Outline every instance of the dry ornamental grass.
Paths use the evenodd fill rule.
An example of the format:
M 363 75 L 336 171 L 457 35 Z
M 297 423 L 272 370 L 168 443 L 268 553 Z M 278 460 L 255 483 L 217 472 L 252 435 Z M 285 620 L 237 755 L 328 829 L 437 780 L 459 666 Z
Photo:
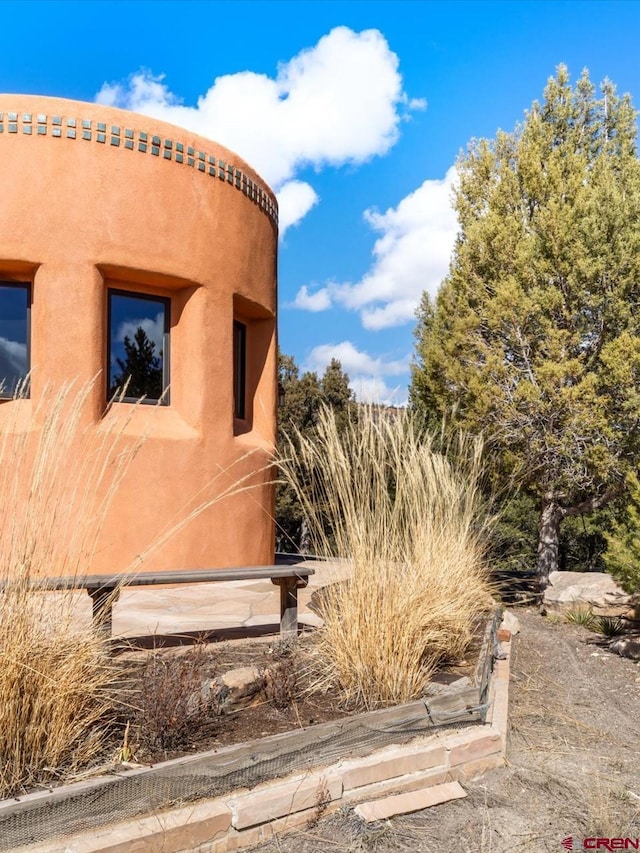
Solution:
M 36 785 L 67 777 L 91 764 L 99 755 L 117 719 L 123 673 L 109 653 L 108 643 L 77 618 L 78 599 L 84 592 L 64 591 L 48 594 L 42 591 L 42 579 L 56 575 L 76 577 L 90 573 L 106 515 L 146 436 L 132 438 L 125 433 L 135 406 L 123 406 L 109 426 L 96 427 L 85 414 L 95 379 L 82 385 L 72 382 L 58 389 L 48 388 L 28 415 L 29 429 L 25 428 L 25 407 L 32 407 L 29 400 L 16 399 L 0 412 L 0 572 L 0 797 L 18 794 Z M 196 517 L 223 498 L 252 487 L 253 477 L 265 470 L 258 465 L 250 474 L 235 478 L 233 469 L 220 470 L 208 486 L 126 570 L 130 572 Z M 247 454 L 237 461 L 240 471 Z M 29 427 L 32 423 L 40 425 L 35 432 Z
M 71 591 L 47 595 L 40 591 L 42 578 L 56 574 L 75 576 L 89 569 L 100 527 L 112 499 L 141 442 L 124 441 L 120 428 L 114 432 L 85 429 L 83 414 L 92 383 L 76 388 L 72 383 L 56 391 L 49 389 L 33 413 L 33 420 L 40 425 L 35 434 L 21 426 L 22 408 L 29 403 L 19 399 L 4 411 L 0 431 L 0 465 L 4 475 L 0 483 L 0 579 L 3 585 L 0 609 L 0 796 L 12 794 L 85 766 L 100 752 L 113 705 L 111 693 L 117 674 L 104 640 L 89 631 L 78 630 L 76 615 L 79 594 Z M 83 453 L 71 453 L 71 448 L 80 438 Z
M 301 503 L 316 552 L 345 560 L 347 579 L 327 587 L 322 600 L 323 629 L 318 634 L 317 658 L 321 681 L 338 682 L 347 700 L 365 708 L 417 698 L 440 661 L 460 658 L 469 644 L 476 621 L 491 602 L 484 560 L 484 545 L 489 521 L 479 487 L 481 472 L 479 443 L 462 441 L 456 452 L 446 455 L 434 451 L 432 439 L 420 434 L 408 413 L 386 416 L 369 408 L 341 431 L 331 411 L 322 412 L 313 440 L 299 434 L 291 438 L 288 457 L 279 462 L 284 478 L 294 487 Z

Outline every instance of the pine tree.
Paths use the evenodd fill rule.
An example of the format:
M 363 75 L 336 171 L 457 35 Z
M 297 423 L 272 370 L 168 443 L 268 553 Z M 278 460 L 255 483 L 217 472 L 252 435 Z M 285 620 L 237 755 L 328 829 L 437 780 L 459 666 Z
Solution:
M 279 384 L 284 396 L 284 402 L 279 411 L 278 422 L 278 447 L 285 453 L 290 441 L 295 449 L 296 443 L 296 430 L 305 436 L 313 434 L 321 407 L 326 406 L 334 410 L 339 424 L 345 424 L 355 413 L 354 395 L 349 386 L 349 377 L 344 372 L 339 361 L 332 359 L 320 380 L 315 372 L 308 371 L 301 375 L 293 357 L 279 353 Z M 293 489 L 285 483 L 278 483 L 276 490 L 276 551 L 306 550 L 302 511 Z
M 157 400 L 161 398 L 163 391 L 163 375 L 161 358 L 155 355 L 155 343 L 149 339 L 143 328 L 139 326 L 135 332 L 133 341 L 126 335 L 124 339 L 125 359 L 116 358 L 120 373 L 113 377 L 110 393 L 110 397 L 120 392 L 126 387 L 126 397 L 138 399 L 144 397 L 153 400 Z
M 419 312 L 416 361 L 411 388 L 412 405 L 471 431 L 483 431 L 496 459 L 494 478 L 502 484 L 516 481 L 537 499 L 539 506 L 538 571 L 541 587 L 547 584 L 549 573 L 557 568 L 560 524 L 564 518 L 601 508 L 623 489 L 626 473 L 638 457 L 640 403 L 640 168 L 636 153 L 636 117 L 629 96 L 618 97 L 612 82 L 604 81 L 599 98 L 585 70 L 573 89 L 566 68 L 560 65 L 556 77 L 549 79 L 542 104 L 535 102 L 513 133 L 499 132 L 495 140 L 473 141 L 458 163 L 459 184 L 454 197 L 460 228 L 449 273 L 434 302 L 425 294 Z

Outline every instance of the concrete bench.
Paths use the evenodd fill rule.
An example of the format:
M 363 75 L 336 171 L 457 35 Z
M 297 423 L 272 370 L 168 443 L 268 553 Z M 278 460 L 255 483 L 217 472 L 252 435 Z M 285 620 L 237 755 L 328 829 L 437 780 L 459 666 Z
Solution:
M 91 598 L 94 628 L 110 637 L 112 633 L 112 608 L 121 588 L 135 586 L 169 585 L 269 579 L 280 588 L 280 635 L 284 638 L 297 635 L 298 624 L 297 603 L 297 589 L 307 587 L 309 575 L 314 574 L 314 569 L 300 566 L 271 565 L 235 568 L 204 569 L 177 571 L 156 571 L 114 575 L 92 575 L 69 577 L 47 578 L 37 584 L 38 590 L 63 590 L 86 589 Z

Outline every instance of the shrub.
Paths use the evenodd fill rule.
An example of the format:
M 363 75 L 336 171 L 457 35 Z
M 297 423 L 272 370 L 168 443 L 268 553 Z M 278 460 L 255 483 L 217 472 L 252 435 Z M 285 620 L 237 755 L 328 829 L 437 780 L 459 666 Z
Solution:
M 210 659 L 203 644 L 199 643 L 181 653 L 153 650 L 145 659 L 136 678 L 137 691 L 131 699 L 136 708 L 133 718 L 136 742 L 148 750 L 166 750 L 183 746 L 209 722 L 212 715 L 211 702 L 207 693 L 207 686 L 210 682 Z
M 301 665 L 298 645 L 295 639 L 287 638 L 274 644 L 269 651 L 270 657 L 270 663 L 264 669 L 264 689 L 266 698 L 276 709 L 283 710 L 288 708 L 299 698 L 300 690 L 300 673 Z
M 609 638 L 616 637 L 626 633 L 627 629 L 627 625 L 624 619 L 616 616 L 608 616 L 604 615 L 596 618 L 593 626 L 593 630 Z
M 459 658 L 468 646 L 478 617 L 487 608 L 490 598 L 483 557 L 487 527 L 485 509 L 480 493 L 480 444 L 464 441 L 447 455 L 435 452 L 429 436 L 421 435 L 408 414 L 370 409 L 361 411 L 357 421 L 339 430 L 334 415 L 326 409 L 319 418 L 316 437 L 310 439 L 298 434 L 290 445 L 291 454 L 279 463 L 284 476 L 298 493 L 316 552 L 343 560 L 344 580 L 328 586 L 320 600 L 325 627 L 319 632 L 316 651 L 321 683 L 337 683 L 346 700 L 368 708 L 384 703 L 406 701 L 420 695 L 427 680 L 441 660 Z

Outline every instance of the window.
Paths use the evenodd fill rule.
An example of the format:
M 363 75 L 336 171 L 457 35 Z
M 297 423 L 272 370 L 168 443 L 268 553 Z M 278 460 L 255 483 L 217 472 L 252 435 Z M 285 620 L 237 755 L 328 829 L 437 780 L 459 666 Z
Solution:
M 244 419 L 246 415 L 246 333 L 247 329 L 246 325 L 238 321 L 234 321 L 233 328 L 233 379 L 234 401 L 234 417 L 240 419 Z
M 141 400 L 168 404 L 170 299 L 116 290 L 109 290 L 108 298 L 108 398 L 124 393 L 121 401 L 130 402 Z
M 23 385 L 30 370 L 29 338 L 30 288 L 29 284 L 0 281 L 0 398 L 11 398 L 16 391 L 28 391 Z

